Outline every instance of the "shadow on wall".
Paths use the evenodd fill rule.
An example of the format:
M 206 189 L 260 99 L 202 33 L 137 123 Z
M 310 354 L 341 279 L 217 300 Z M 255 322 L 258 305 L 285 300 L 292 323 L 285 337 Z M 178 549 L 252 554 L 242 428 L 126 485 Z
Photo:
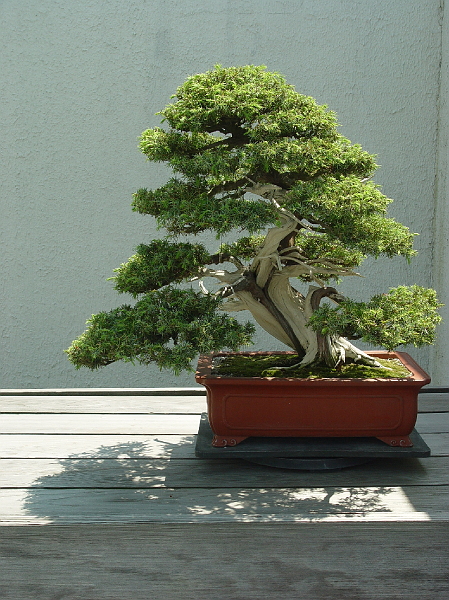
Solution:
M 416 481 L 426 478 L 426 470 L 413 459 L 379 459 L 358 467 L 326 473 L 285 470 L 256 465 L 240 460 L 199 460 L 194 457 L 195 436 L 184 436 L 176 444 L 154 439 L 161 451 L 157 453 L 161 458 L 148 458 L 148 444 L 140 441 L 100 447 L 92 452 L 55 461 L 53 474 L 43 476 L 35 480 L 25 499 L 23 508 L 28 515 L 51 522 L 114 521 L 184 522 L 219 521 L 266 521 L 299 520 L 312 522 L 337 517 L 366 516 L 370 513 L 385 513 L 384 517 L 413 512 L 419 511 L 420 497 L 412 498 L 414 488 L 407 487 L 407 496 L 400 486 L 412 478 Z M 379 485 L 380 478 L 387 485 Z

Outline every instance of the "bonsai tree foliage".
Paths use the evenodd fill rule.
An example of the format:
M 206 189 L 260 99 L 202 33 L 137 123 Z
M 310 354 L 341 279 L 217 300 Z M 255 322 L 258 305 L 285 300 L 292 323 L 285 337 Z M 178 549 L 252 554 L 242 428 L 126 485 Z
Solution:
M 364 303 L 345 298 L 334 287 L 343 277 L 358 276 L 356 269 L 367 256 L 413 257 L 413 235 L 407 227 L 386 216 L 389 200 L 371 179 L 376 167 L 375 158 L 338 133 L 335 115 L 309 97 L 300 94 L 279 75 L 259 66 L 216 68 L 191 77 L 176 90 L 175 101 L 159 113 L 167 127 L 146 130 L 141 137 L 140 148 L 151 161 L 168 163 L 174 176 L 158 190 L 139 189 L 134 195 L 133 210 L 153 217 L 168 236 L 138 246 L 134 255 L 116 270 L 115 288 L 138 299 L 136 303 L 91 317 L 88 328 L 67 350 L 69 358 L 77 367 L 95 368 L 120 360 L 153 363 L 176 372 L 189 368 L 197 353 L 239 348 L 250 343 L 254 325 L 240 323 L 227 313 L 247 310 L 261 327 L 296 352 L 301 365 L 322 364 L 333 366 L 352 361 L 377 366 L 377 361 L 354 346 L 351 340 L 360 338 L 390 350 L 402 344 L 431 344 L 439 317 L 435 291 L 415 286 L 399 286 Z M 203 244 L 186 241 L 209 231 L 215 232 L 219 247 L 211 254 Z M 184 283 L 199 280 L 199 289 L 193 290 Z M 214 278 L 218 286 L 205 285 L 203 278 Z M 233 235 L 232 242 L 225 241 L 227 233 Z

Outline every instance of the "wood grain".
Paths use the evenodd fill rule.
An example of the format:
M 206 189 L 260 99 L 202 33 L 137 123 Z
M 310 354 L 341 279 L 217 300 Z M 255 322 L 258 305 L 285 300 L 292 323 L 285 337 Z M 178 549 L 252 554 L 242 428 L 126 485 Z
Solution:
M 154 396 L 141 395 L 81 396 L 66 396 L 56 395 L 47 397 L 39 396 L 0 396 L 0 413 L 80 413 L 84 414 L 97 413 L 108 413 L 113 414 L 128 413 L 192 414 L 200 414 L 206 411 L 206 395 L 180 396 L 176 395 Z
M 170 435 L 158 434 L 154 435 L 112 434 L 97 435 L 93 434 L 73 434 L 69 435 L 49 434 L 9 434 L 0 436 L 0 458 L 53 458 L 57 459 L 72 458 L 94 458 L 100 455 L 104 457 L 116 458 L 124 454 L 133 458 L 194 458 L 196 435 Z M 422 438 L 431 449 L 432 456 L 449 456 L 449 433 L 423 434 Z M 122 451 L 126 446 L 126 452 Z
M 445 392 L 437 393 L 422 393 L 418 395 L 418 408 L 419 412 L 449 412 L 449 393 Z
M 0 391 L 0 412 L 63 413 L 77 412 L 86 413 L 190 413 L 199 414 L 206 410 L 206 400 L 205 391 L 193 389 L 196 393 L 175 394 L 174 392 L 151 396 L 138 391 L 126 394 L 113 393 L 94 394 L 92 390 L 90 394 L 76 395 L 66 395 L 56 392 L 52 395 L 36 394 L 10 394 L 6 395 Z M 418 398 L 418 407 L 420 412 L 449 412 L 449 401 L 447 393 L 421 393 Z
M 15 433 L 28 434 L 178 434 L 182 435 L 194 434 L 198 432 L 200 416 L 196 414 L 141 414 L 137 413 L 129 414 L 120 413 L 116 414 L 78 413 L 63 414 L 45 413 L 30 414 L 26 413 L 5 413 L 0 416 L 0 433 L 7 434 Z M 449 413 L 425 413 L 418 415 L 416 427 L 419 433 L 449 433 Z
M 436 489 L 430 486 L 336 486 L 324 485 L 315 487 L 207 488 L 110 488 L 106 490 L 95 488 L 21 488 L 5 490 L 0 489 L 0 525 L 10 524 L 83 523 L 194 522 L 272 522 L 377 521 L 447 521 L 449 516 L 449 491 L 446 485 Z
M 48 459 L 0 459 L 0 487 L 19 488 L 27 487 L 52 488 L 95 488 L 99 489 L 124 488 L 192 487 L 196 488 L 239 487 L 263 488 L 268 487 L 339 486 L 431 485 L 439 486 L 448 484 L 449 462 L 448 457 L 431 457 L 423 459 L 377 459 L 356 467 L 336 471 L 314 472 L 279 469 L 257 465 L 243 460 L 162 459 L 132 458 L 126 457 L 126 447 L 122 447 L 124 457 L 115 459 L 110 458 Z
M 10 433 L 59 434 L 178 434 L 182 435 L 197 433 L 199 425 L 200 415 L 175 414 L 171 415 L 151 414 L 65 414 L 21 414 L 7 413 L 0 416 L 0 432 L 6 434 Z
M 102 435 L 76 434 L 67 435 L 51 434 L 42 435 L 36 434 L 11 434 L 0 436 L 0 458 L 61 458 L 94 458 L 100 456 L 107 458 L 117 458 L 124 455 L 135 458 L 195 458 L 195 435 L 169 435 L 157 434 L 152 436 L 127 434 L 106 434 Z
M 314 523 L 226 523 L 106 525 L 49 526 L 41 527 L 3 527 L 0 542 L 1 569 L 0 596 L 6 600 L 93 599 L 102 600 L 162 598 L 166 600 L 192 599 L 275 600 L 311 599 L 316 600 L 366 600 L 389 599 L 425 600 L 448 597 L 449 589 L 447 540 L 449 535 L 449 523 L 346 523 L 318 522 Z
M 205 409 L 205 395 L 172 389 L 168 394 L 118 390 L 61 390 L 0 394 L 0 596 L 1 600 L 146 600 L 150 598 L 176 599 L 291 600 L 378 600 L 423 600 L 449 597 L 449 413 L 447 409 L 449 393 L 422 394 L 417 428 L 434 455 L 424 459 L 378 459 L 356 467 L 335 471 L 313 472 L 274 469 L 239 460 L 200 460 L 193 454 L 200 416 Z

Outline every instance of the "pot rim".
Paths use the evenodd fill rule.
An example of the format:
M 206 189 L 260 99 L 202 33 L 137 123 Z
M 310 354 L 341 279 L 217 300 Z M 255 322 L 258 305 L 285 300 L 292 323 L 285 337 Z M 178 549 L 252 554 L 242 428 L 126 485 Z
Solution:
M 241 351 L 237 352 L 227 351 L 212 352 L 207 354 L 203 354 L 199 357 L 197 370 L 195 376 L 196 381 L 203 384 L 208 380 L 213 381 L 219 381 L 224 384 L 234 382 L 237 380 L 244 382 L 272 382 L 283 383 L 287 385 L 294 383 L 302 382 L 307 385 L 338 385 L 344 383 L 352 382 L 352 385 L 366 385 L 372 382 L 387 385 L 396 382 L 402 382 L 411 385 L 415 383 L 421 387 L 430 383 L 431 378 L 408 353 L 395 351 L 391 352 L 387 351 L 367 351 L 366 353 L 371 356 L 385 359 L 394 358 L 399 359 L 402 364 L 411 372 L 411 376 L 398 378 L 301 378 L 287 377 L 283 378 L 277 377 L 240 377 L 225 375 L 211 375 L 212 361 L 214 357 L 233 355 L 246 355 L 295 354 L 295 351 L 275 351 Z

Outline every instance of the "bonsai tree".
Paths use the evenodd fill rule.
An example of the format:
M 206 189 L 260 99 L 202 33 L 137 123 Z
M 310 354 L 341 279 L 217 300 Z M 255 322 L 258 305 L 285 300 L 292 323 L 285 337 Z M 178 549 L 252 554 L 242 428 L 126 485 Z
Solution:
M 344 277 L 358 276 L 356 269 L 368 255 L 412 258 L 414 233 L 385 214 L 390 201 L 371 179 L 376 167 L 375 158 L 338 133 L 335 115 L 309 97 L 300 94 L 279 75 L 259 66 L 216 68 L 191 77 L 176 90 L 175 101 L 159 113 L 167 127 L 145 130 L 139 146 L 149 160 L 169 164 L 174 176 L 156 190 L 140 189 L 134 195 L 133 210 L 154 217 L 167 236 L 138 246 L 133 256 L 115 271 L 115 290 L 130 294 L 138 301 L 92 316 L 87 330 L 66 351 L 74 366 L 94 369 L 119 360 L 153 363 L 176 372 L 189 368 L 197 353 L 239 348 L 250 343 L 255 326 L 241 323 L 226 313 L 248 311 L 262 328 L 296 352 L 300 365 L 323 364 L 337 366 L 348 361 L 380 366 L 376 360 L 352 345 L 359 338 L 390 350 L 402 344 L 432 344 L 438 320 L 436 292 L 417 286 L 401 286 L 374 297 L 368 302 L 358 302 L 342 296 L 334 286 Z M 200 242 L 188 241 L 212 230 L 219 242 L 212 253 Z M 219 285 L 212 288 L 208 278 L 213 278 Z

